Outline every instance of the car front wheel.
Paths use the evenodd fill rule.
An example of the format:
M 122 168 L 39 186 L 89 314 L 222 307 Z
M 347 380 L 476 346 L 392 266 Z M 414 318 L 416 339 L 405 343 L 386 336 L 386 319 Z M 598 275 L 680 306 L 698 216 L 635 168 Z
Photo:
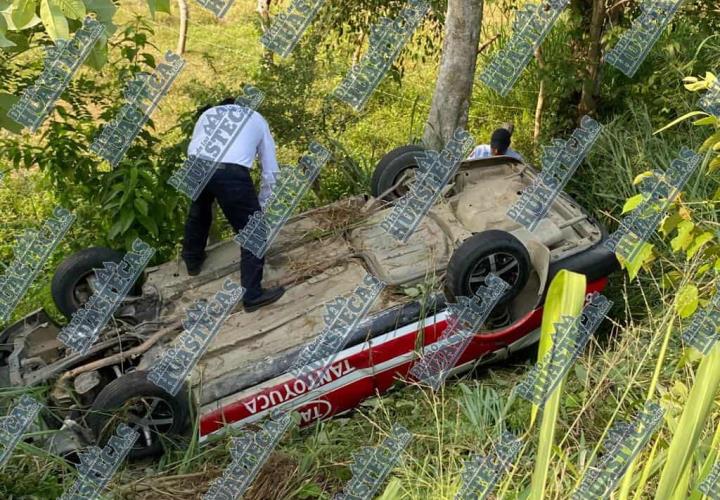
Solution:
M 92 404 L 87 419 L 88 425 L 96 437 L 99 447 L 106 443 L 120 423 L 124 423 L 141 434 L 127 457 L 131 460 L 162 455 L 167 444 L 177 440 L 187 429 L 189 414 L 189 397 L 184 387 L 174 396 L 148 380 L 144 371 L 134 371 L 116 379 L 104 387 Z

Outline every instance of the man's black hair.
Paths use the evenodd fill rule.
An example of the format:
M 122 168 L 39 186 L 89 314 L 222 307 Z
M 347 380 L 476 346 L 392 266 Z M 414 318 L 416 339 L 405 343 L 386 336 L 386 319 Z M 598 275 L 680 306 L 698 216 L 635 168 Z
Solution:
M 510 146 L 512 133 L 505 128 L 499 128 L 494 131 L 492 135 L 490 144 L 492 148 L 502 155 L 504 155 Z
M 233 97 L 224 97 L 221 101 L 206 105 L 198 109 L 196 113 L 196 120 L 206 111 L 213 107 L 225 105 L 234 104 L 237 98 Z

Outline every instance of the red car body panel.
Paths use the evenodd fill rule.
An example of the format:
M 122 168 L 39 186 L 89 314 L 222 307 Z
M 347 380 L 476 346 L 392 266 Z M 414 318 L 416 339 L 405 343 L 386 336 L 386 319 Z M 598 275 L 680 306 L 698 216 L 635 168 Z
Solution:
M 304 380 L 296 378 L 288 373 L 223 399 L 215 404 L 218 408 L 201 413 L 199 430 L 201 442 L 223 430 L 224 426 L 240 427 L 259 420 L 275 409 L 297 409 L 301 417 L 300 425 L 304 426 L 354 408 L 364 400 L 385 392 L 397 381 L 406 379 L 409 370 L 417 357 L 415 350 L 417 335 L 421 329 L 424 333 L 424 346 L 436 341 L 446 327 L 445 310 L 425 319 L 426 325 L 422 328 L 419 322 L 412 323 L 343 350 L 333 360 L 320 385 L 314 389 L 312 399 L 307 403 L 307 388 Z M 460 357 L 456 366 L 461 366 L 510 345 L 537 329 L 541 325 L 543 307 L 530 312 L 509 326 L 489 334 L 476 335 Z M 602 292 L 609 281 L 605 276 L 588 284 L 586 292 Z M 305 394 L 303 400 L 292 404 Z

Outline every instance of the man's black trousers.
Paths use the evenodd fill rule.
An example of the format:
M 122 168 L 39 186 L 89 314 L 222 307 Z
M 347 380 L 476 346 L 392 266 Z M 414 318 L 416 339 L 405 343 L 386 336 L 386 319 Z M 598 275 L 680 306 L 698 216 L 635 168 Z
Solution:
M 240 165 L 223 163 L 218 168 L 196 201 L 192 202 L 186 222 L 182 256 L 186 263 L 190 265 L 199 263 L 205 254 L 205 247 L 212 222 L 212 204 L 215 198 L 236 233 L 244 228 L 252 214 L 260 209 L 258 198 L 248 168 Z M 251 252 L 242 247 L 241 254 L 241 284 L 246 290 L 244 299 L 253 300 L 261 294 L 261 284 L 263 273 L 264 258 L 258 258 Z

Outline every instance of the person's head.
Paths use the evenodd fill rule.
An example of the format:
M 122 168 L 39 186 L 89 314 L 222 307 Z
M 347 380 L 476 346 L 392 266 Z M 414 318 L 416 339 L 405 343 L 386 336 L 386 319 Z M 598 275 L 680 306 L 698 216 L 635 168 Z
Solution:
M 499 128 L 494 131 L 491 137 L 490 145 L 492 154 L 495 156 L 501 155 L 505 155 L 511 143 L 512 132 L 506 128 Z
M 198 109 L 196 115 L 196 120 L 206 111 L 214 107 L 219 106 L 233 104 L 235 103 L 236 99 L 235 97 L 226 97 L 219 101 L 205 105 Z

